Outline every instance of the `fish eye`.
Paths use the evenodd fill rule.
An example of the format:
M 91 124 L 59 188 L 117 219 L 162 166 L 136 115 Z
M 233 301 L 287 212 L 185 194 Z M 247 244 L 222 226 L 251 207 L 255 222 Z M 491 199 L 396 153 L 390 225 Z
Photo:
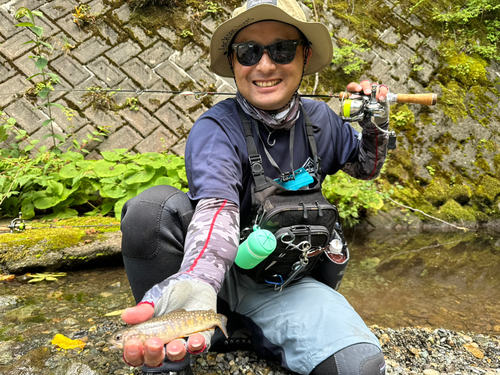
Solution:
M 116 340 L 119 341 L 122 339 L 122 334 L 117 334 L 115 337 Z

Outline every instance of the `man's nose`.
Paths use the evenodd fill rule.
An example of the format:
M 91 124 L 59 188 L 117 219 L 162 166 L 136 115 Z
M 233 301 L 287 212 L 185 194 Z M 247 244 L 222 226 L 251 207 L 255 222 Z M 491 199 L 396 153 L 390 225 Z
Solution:
M 263 72 L 268 72 L 276 69 L 276 63 L 271 59 L 267 50 L 264 50 L 263 54 L 261 59 L 257 65 L 257 69 Z

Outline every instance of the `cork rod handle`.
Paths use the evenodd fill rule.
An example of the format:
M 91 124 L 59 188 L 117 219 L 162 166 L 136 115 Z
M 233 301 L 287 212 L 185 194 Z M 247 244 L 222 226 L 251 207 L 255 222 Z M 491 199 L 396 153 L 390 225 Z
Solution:
M 435 105 L 437 102 L 437 94 L 429 93 L 427 94 L 397 94 L 397 103 L 407 103 L 427 105 Z

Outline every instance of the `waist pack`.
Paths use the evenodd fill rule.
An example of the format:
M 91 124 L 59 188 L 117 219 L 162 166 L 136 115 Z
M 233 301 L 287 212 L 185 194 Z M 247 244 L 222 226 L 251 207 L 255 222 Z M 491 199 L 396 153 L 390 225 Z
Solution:
M 277 248 L 265 259 L 255 267 L 251 269 L 243 269 L 238 267 L 239 272 L 246 274 L 258 283 L 264 283 L 274 286 L 276 290 L 280 291 L 289 284 L 310 274 L 322 261 L 322 255 L 335 233 L 335 227 L 338 221 L 338 210 L 326 200 L 322 194 L 319 179 L 321 172 L 321 167 L 313 134 L 313 125 L 305 113 L 307 134 L 311 150 L 313 154 L 310 172 L 314 179 L 314 187 L 305 186 L 295 191 L 288 190 L 264 174 L 261 157 L 257 150 L 252 132 L 252 122 L 247 119 L 238 104 L 238 110 L 244 127 L 251 169 L 254 180 L 252 186 L 252 205 L 251 220 L 243 226 L 240 242 L 244 241 L 255 225 L 272 232 L 276 238 Z M 291 135 L 291 147 L 294 142 Z

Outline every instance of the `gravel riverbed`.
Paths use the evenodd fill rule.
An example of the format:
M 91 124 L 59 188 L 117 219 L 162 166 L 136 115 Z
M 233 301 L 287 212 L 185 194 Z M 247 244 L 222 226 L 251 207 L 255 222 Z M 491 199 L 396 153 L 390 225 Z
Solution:
M 411 328 L 390 329 L 391 328 L 370 327 L 380 340 L 385 354 L 388 374 L 408 374 L 443 375 L 474 374 L 495 375 L 500 374 L 500 336 L 486 336 L 479 334 L 467 334 L 443 329 Z M 83 350 L 63 350 L 52 344 L 53 332 L 48 331 L 40 332 L 36 340 L 29 343 L 21 341 L 7 341 L 0 344 L 0 375 L 24 374 L 37 375 L 94 375 L 113 374 L 117 375 L 140 374 L 140 369 L 128 366 L 121 360 L 121 352 L 109 350 L 107 340 L 111 333 L 122 327 L 118 319 L 99 321 L 90 328 L 74 332 L 70 337 L 85 342 Z M 191 364 L 195 375 L 207 374 L 214 375 L 287 375 L 292 373 L 283 369 L 276 361 L 258 358 L 253 351 L 236 351 L 225 353 L 210 352 L 200 355 L 191 357 Z

